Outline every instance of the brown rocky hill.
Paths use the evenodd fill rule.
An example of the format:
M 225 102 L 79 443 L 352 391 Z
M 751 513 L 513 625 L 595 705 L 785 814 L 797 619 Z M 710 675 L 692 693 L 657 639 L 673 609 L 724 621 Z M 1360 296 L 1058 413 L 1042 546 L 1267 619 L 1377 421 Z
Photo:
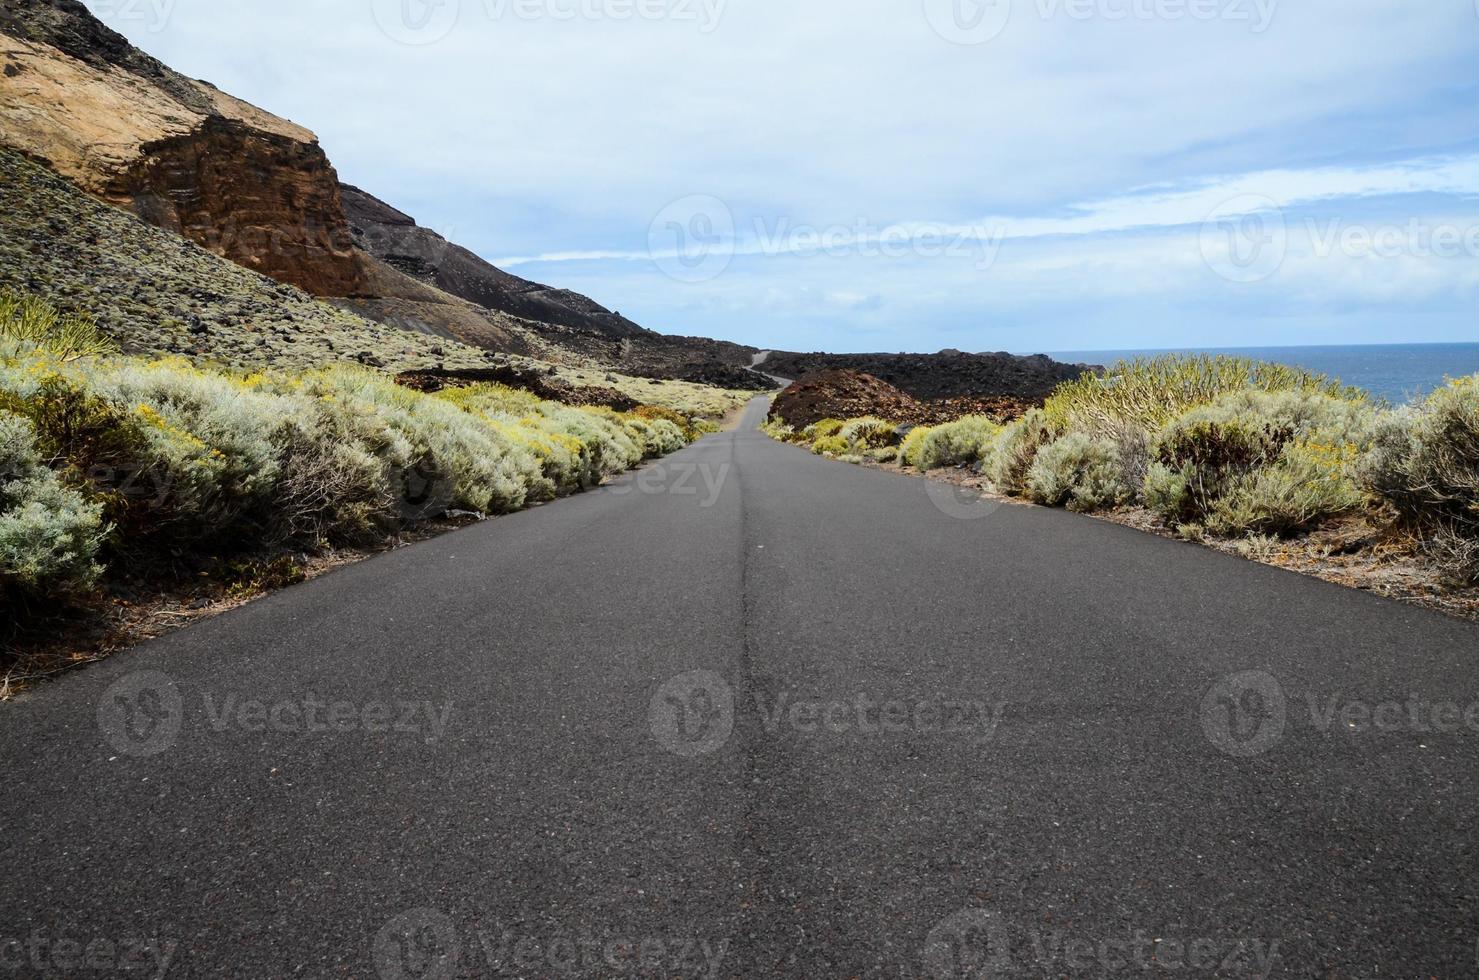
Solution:
M 182 75 L 136 48 L 73 0 L 0 0 L 0 143 L 41 161 L 88 192 L 219 255 L 383 324 L 495 351 L 529 355 L 583 367 L 618 366 L 660 377 L 683 377 L 747 363 L 753 351 L 733 344 L 659 336 L 582 296 L 513 277 L 415 224 L 410 218 L 357 189 L 344 187 L 313 132 Z

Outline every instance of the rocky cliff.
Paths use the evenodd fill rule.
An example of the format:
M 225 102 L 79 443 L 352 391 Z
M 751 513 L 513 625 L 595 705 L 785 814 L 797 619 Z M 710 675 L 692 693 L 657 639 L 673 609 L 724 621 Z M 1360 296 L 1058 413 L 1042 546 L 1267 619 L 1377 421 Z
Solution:
M 311 132 L 231 97 L 202 82 L 188 79 L 132 47 L 74 0 L 6 0 L 0 7 L 0 142 L 43 161 L 87 191 L 244 266 L 326 297 L 364 292 L 371 277 L 365 256 L 353 247 L 342 209 L 337 174 Z

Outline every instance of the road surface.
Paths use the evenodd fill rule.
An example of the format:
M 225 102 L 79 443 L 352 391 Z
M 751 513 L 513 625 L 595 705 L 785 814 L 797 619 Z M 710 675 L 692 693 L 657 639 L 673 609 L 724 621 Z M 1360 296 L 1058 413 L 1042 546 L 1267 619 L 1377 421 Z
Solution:
M 602 976 L 869 977 L 1103 976 L 1462 977 L 1479 973 L 1479 734 L 1479 627 L 1069 513 L 959 499 L 942 485 L 821 460 L 757 434 L 758 401 L 743 425 L 596 492 L 412 546 L 307 583 L 46 685 L 1 711 L 0 974 L 175 976 L 310 977 Z
M 752 356 L 752 362 L 748 369 L 752 372 L 760 375 L 770 381 L 779 389 L 783 389 L 791 385 L 791 379 L 780 377 L 760 370 L 774 352 L 767 350 L 759 352 Z

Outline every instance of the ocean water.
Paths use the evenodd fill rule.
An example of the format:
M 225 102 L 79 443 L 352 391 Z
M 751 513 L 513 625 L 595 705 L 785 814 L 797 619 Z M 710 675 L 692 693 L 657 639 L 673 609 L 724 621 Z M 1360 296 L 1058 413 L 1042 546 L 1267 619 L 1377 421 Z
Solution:
M 1358 386 L 1394 404 L 1401 404 L 1424 396 L 1444 383 L 1445 379 L 1479 373 L 1479 343 L 1440 344 L 1192 349 L 1178 351 L 1156 350 L 1088 351 L 1061 352 L 1049 356 L 1068 362 L 1110 365 L 1119 360 L 1168 353 L 1195 353 L 1228 354 L 1293 365 L 1339 379 L 1347 384 Z

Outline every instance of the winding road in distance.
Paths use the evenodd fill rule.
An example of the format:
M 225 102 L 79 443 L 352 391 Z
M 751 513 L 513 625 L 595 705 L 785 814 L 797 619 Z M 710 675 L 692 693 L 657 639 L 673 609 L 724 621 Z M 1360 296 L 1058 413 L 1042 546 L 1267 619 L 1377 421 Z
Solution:
M 756 400 L 738 431 L 713 436 L 598 491 L 395 551 L 286 591 L 50 683 L 0 710 L 0 976 L 174 976 L 420 978 L 476 977 L 1464 977 L 1479 974 L 1479 626 L 1068 513 L 959 498 L 948 486 L 823 460 L 755 432 L 765 402 Z

